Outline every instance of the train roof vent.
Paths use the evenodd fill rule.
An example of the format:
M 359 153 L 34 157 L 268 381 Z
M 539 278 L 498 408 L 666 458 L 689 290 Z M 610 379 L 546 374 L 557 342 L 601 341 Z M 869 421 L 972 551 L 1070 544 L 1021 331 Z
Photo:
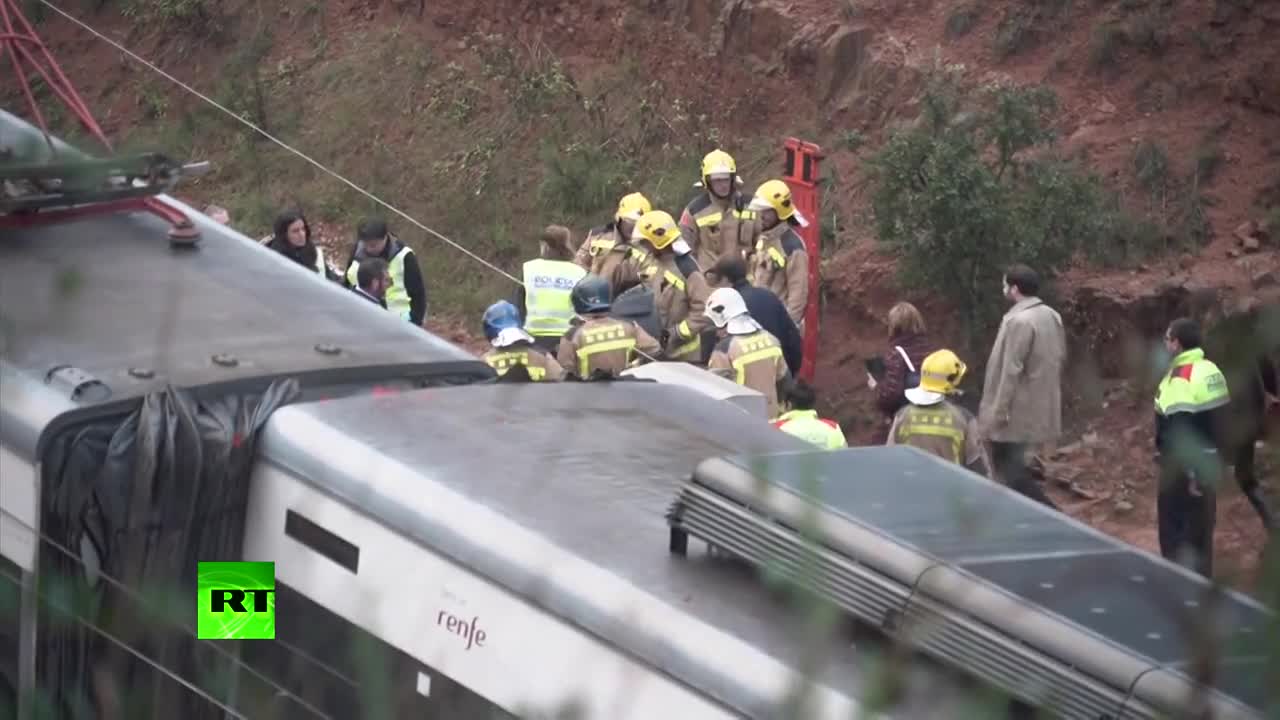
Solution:
M 47 385 L 63 393 L 71 400 L 78 403 L 98 403 L 104 401 L 110 397 L 112 393 L 111 388 L 96 377 L 81 369 L 71 366 L 63 365 L 51 368 L 46 375 L 45 381 Z
M 686 555 L 689 536 L 805 587 L 852 615 L 967 673 L 1064 718 L 1153 718 L 1187 700 L 1189 656 L 1177 627 L 1164 620 L 1159 605 L 1174 597 L 1180 607 L 1204 598 L 1209 585 L 1159 559 L 1129 548 L 963 469 L 910 448 L 886 447 L 705 460 L 681 489 L 668 514 L 670 552 Z M 1254 718 L 1266 692 L 1223 674 L 1212 700 L 1222 717 Z M 1267 626 L 1267 610 L 1229 592 L 1221 600 L 1224 633 L 1237 633 Z M 1245 648 L 1226 649 L 1223 663 L 1252 663 L 1256 658 Z M 1151 596 L 1126 591 L 1138 576 L 1159 590 Z

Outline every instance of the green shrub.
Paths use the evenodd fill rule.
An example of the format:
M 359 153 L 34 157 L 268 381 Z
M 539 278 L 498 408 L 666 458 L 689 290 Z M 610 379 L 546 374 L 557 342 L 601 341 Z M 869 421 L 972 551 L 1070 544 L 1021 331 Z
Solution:
M 1007 87 L 985 90 L 977 96 L 962 92 L 954 82 L 934 77 L 925 93 L 922 118 L 914 127 L 896 133 L 870 163 L 873 179 L 872 200 L 878 237 L 897 255 L 902 280 L 911 288 L 940 293 L 961 310 L 967 336 L 973 340 L 1000 311 L 1000 303 L 991 297 L 1005 265 L 1021 260 L 1050 275 L 1081 251 L 1092 255 L 1106 244 L 1116 207 L 1099 179 L 1053 153 L 1053 135 L 1047 123 L 1057 101 L 1048 89 L 1037 87 Z
M 1114 68 L 1118 62 L 1120 54 L 1129 41 L 1128 34 L 1124 28 L 1114 23 L 1105 23 L 1095 28 L 1090 43 L 1089 56 L 1090 66 L 1096 71 Z
M 947 35 L 952 38 L 958 38 L 968 34 L 976 25 L 980 19 L 983 8 L 980 2 L 973 0 L 966 0 L 955 5 L 948 14 L 945 24 L 945 30 Z

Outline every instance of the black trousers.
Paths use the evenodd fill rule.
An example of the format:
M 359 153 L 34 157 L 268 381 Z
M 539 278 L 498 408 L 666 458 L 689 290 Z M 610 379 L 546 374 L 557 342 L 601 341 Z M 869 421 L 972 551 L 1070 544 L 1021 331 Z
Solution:
M 558 350 L 561 339 L 561 336 L 533 336 L 535 346 L 549 353 L 554 357 Z
M 1200 485 L 1200 495 L 1193 495 L 1190 490 L 1190 479 L 1184 471 L 1163 468 L 1161 472 L 1161 487 L 1157 498 L 1158 534 L 1161 553 L 1165 558 L 1184 565 L 1207 578 L 1212 578 L 1213 538 L 1216 521 L 1216 495 L 1213 482 L 1206 482 Z
M 1029 498 L 1056 510 L 1059 509 L 1031 475 L 1025 460 L 1026 444 L 1020 443 L 993 442 L 989 442 L 992 463 L 996 478 L 1010 488 Z
M 1252 438 L 1248 442 L 1242 443 L 1235 453 L 1233 458 L 1235 478 L 1243 494 L 1258 515 L 1268 533 L 1275 530 L 1275 517 L 1262 494 L 1255 472 L 1255 447 Z

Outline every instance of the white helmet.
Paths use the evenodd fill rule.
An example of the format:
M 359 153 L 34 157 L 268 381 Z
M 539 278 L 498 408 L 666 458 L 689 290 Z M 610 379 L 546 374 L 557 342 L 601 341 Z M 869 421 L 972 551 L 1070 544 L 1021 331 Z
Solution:
M 761 328 L 750 316 L 744 301 L 739 292 L 731 288 L 719 288 L 711 293 L 706 302 L 704 314 L 714 323 L 717 328 L 726 328 L 730 334 L 748 334 Z

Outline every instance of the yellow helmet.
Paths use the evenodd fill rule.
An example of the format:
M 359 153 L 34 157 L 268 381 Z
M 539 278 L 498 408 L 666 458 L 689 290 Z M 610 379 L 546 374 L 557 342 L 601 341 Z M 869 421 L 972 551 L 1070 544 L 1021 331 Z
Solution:
M 785 221 L 795 215 L 795 210 L 792 200 L 792 194 L 788 185 L 782 180 L 774 179 L 763 183 L 756 191 L 748 209 L 759 211 L 773 208 L 780 220 Z
M 736 164 L 734 158 L 726 152 L 716 149 L 704 156 L 702 163 L 702 176 L 705 182 L 709 176 L 717 174 L 723 174 L 736 175 Z
M 633 192 L 620 199 L 615 216 L 615 221 L 629 220 L 636 221 L 652 209 L 650 201 L 642 194 L 638 192 Z
M 648 241 L 656 250 L 662 250 L 680 238 L 681 234 L 678 226 L 673 218 L 668 212 L 658 210 L 645 213 L 637 222 L 632 233 L 632 239 L 642 239 Z
M 943 349 L 934 352 L 925 358 L 921 365 L 920 372 L 921 378 L 919 388 L 924 391 L 939 393 L 944 395 L 953 393 L 961 382 L 967 370 L 966 366 L 952 350 Z

